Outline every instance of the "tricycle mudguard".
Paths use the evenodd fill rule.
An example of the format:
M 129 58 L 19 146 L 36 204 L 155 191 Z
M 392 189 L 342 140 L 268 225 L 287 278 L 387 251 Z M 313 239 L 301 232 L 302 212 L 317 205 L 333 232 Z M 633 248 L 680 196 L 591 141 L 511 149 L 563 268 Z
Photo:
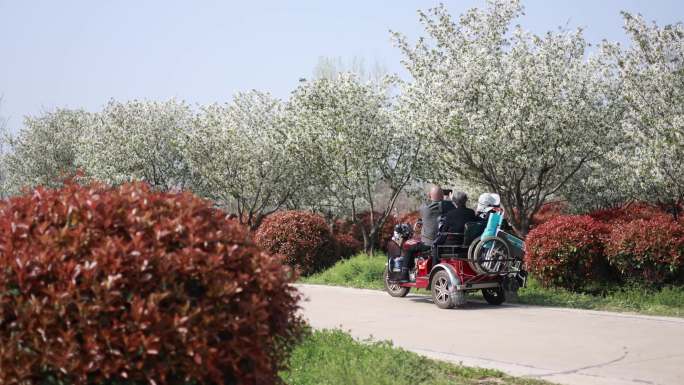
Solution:
M 449 278 L 451 285 L 450 290 L 450 296 L 455 306 L 460 306 L 466 303 L 465 292 L 458 290 L 458 288 L 462 283 L 455 270 L 454 267 L 448 264 L 443 264 L 441 263 L 436 265 L 431 269 L 429 278 L 428 289 L 432 288 L 432 281 L 433 277 L 438 271 L 442 270 L 446 271 Z

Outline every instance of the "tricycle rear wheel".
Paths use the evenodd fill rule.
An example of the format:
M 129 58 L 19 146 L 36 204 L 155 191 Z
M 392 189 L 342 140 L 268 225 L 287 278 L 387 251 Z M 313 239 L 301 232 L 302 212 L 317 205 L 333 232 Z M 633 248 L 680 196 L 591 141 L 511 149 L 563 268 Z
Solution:
M 505 297 L 504 292 L 502 288 L 498 287 L 499 288 L 492 288 L 482 289 L 482 293 L 484 298 L 489 304 L 494 305 L 501 305 L 505 301 Z
M 384 284 L 385 290 L 390 296 L 395 297 L 404 297 L 410 292 L 410 287 L 403 287 L 396 283 L 391 283 L 389 280 L 389 270 L 386 266 L 384 273 Z
M 454 299 L 452 298 L 450 277 L 446 271 L 440 270 L 433 276 L 431 288 L 433 301 L 439 308 L 446 309 L 450 309 L 455 306 Z

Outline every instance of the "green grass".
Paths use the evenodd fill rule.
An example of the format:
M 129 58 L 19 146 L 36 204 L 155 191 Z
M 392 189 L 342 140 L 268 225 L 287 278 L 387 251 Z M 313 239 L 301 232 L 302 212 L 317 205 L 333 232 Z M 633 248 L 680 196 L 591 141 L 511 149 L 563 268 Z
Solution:
M 543 288 L 534 279 L 530 279 L 527 287 L 520 289 L 518 303 L 524 304 L 624 312 L 634 312 L 644 314 L 684 317 L 684 287 L 667 287 L 657 291 L 636 286 L 606 288 L 601 295 L 595 295 L 568 291 L 563 289 Z M 329 269 L 314 275 L 301 279 L 303 283 L 319 284 L 374 289 L 383 289 L 382 276 L 386 259 L 383 255 L 370 256 L 361 254 L 346 260 L 341 261 Z M 472 294 L 471 298 L 481 298 L 480 294 Z
M 313 332 L 294 350 L 289 362 L 289 370 L 281 372 L 281 378 L 290 385 L 375 385 L 462 384 L 466 385 L 507 384 L 550 384 L 543 381 L 511 377 L 494 370 L 466 367 L 433 360 L 418 355 L 395 347 L 389 342 L 356 341 L 350 335 L 339 330 L 323 330 Z
M 530 280 L 528 286 L 520 290 L 520 299 L 516 302 L 525 304 L 599 310 L 622 312 L 632 312 L 644 314 L 684 317 L 684 287 L 666 287 L 660 290 L 656 290 L 639 287 L 614 287 L 607 289 L 603 295 L 595 295 L 571 292 L 563 289 L 543 288 L 534 280 Z
M 304 283 L 331 285 L 373 289 L 383 289 L 383 274 L 387 257 L 383 255 L 370 256 L 365 254 L 360 254 L 350 258 L 339 262 L 332 267 L 319 273 L 304 278 L 300 281 Z

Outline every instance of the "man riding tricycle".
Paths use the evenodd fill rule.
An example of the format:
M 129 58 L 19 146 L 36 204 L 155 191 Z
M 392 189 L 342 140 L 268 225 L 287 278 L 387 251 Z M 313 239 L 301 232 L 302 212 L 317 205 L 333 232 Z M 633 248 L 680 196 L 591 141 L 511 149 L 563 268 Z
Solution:
M 444 198 L 440 188 L 434 195 L 431 191 L 431 203 L 421 210 L 423 233 L 432 226 L 437 230 L 430 234 L 424 234 L 419 240 L 414 236 L 416 228 L 406 224 L 397 224 L 393 238 L 388 246 L 388 259 L 384 277 L 385 289 L 392 297 L 405 297 L 412 288 L 430 289 L 434 303 L 439 307 L 446 309 L 465 304 L 467 292 L 480 290 L 488 303 L 498 305 L 515 296 L 519 287 L 524 286 L 527 275 L 522 266 L 524 244 L 522 240 L 505 230 L 504 210 L 500 208 L 497 194 L 484 194 L 480 197 L 477 214 L 464 206 L 468 196 L 461 192 L 454 196 L 454 204 Z M 436 212 L 438 216 L 430 215 Z

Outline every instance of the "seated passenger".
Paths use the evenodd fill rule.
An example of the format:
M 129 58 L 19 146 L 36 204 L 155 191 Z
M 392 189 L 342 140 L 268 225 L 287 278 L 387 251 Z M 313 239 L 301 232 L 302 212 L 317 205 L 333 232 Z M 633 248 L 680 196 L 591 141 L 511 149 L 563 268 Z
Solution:
M 466 205 L 468 198 L 466 192 L 457 192 L 453 195 L 452 199 L 455 206 L 455 209 L 447 213 L 446 220 L 449 232 L 458 233 L 464 233 L 465 224 L 469 222 L 474 222 L 478 221 L 478 218 L 473 210 L 467 207 Z
M 449 240 L 453 242 L 452 244 L 458 244 L 463 242 L 463 237 L 462 235 L 455 239 L 449 239 L 450 235 L 445 233 L 458 233 L 462 234 L 464 231 L 465 223 L 470 222 L 479 221 L 473 210 L 466 207 L 467 199 L 467 195 L 463 192 L 457 192 L 451 197 L 455 207 L 444 215 L 441 219 L 439 226 L 439 232 L 433 243 L 432 258 L 433 266 L 439 263 L 439 246 L 444 244 Z
M 454 209 L 454 206 L 452 202 L 444 199 L 444 194 L 442 189 L 437 186 L 433 186 L 429 193 L 429 197 L 430 201 L 423 205 L 420 209 L 422 224 L 421 240 L 423 244 L 431 246 L 437 235 L 439 218 L 446 215 L 450 211 Z

